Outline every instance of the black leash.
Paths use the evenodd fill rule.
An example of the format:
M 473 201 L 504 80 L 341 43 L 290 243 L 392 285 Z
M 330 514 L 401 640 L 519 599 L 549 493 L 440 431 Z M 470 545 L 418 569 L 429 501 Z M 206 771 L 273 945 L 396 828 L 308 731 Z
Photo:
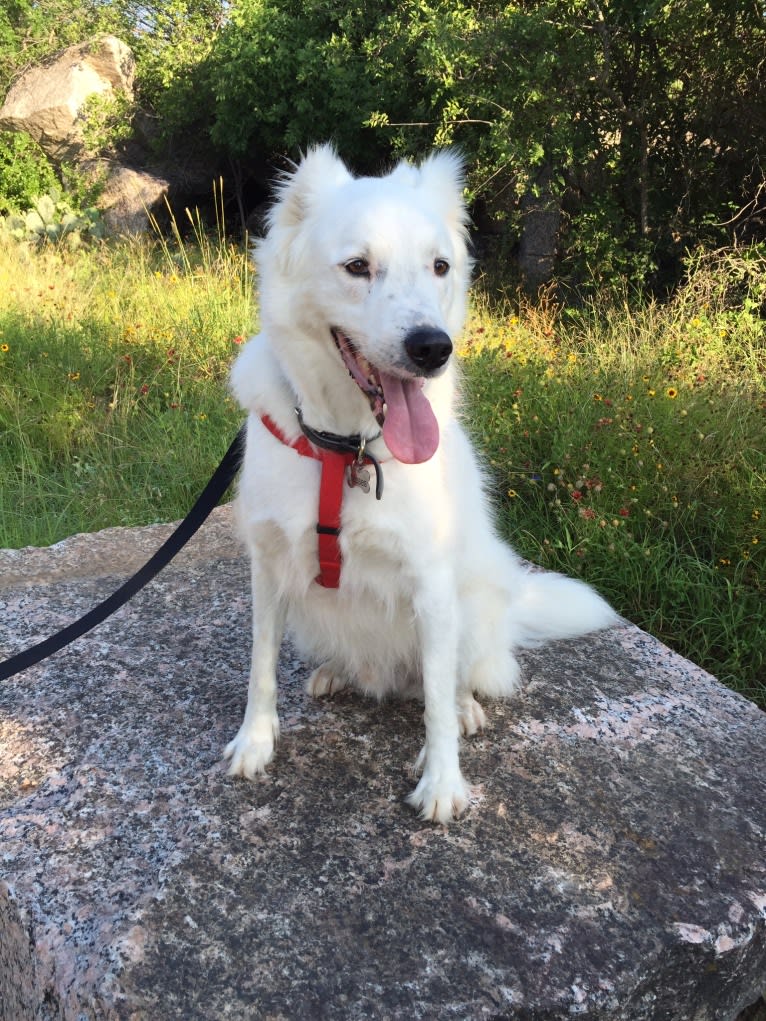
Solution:
M 138 571 L 112 594 L 81 617 L 52 636 L 0 663 L 0 681 L 7 679 L 55 653 L 101 623 L 123 605 L 162 570 L 194 535 L 216 506 L 234 479 L 242 463 L 246 430 L 243 425 L 210 480 L 185 518 L 166 541 Z

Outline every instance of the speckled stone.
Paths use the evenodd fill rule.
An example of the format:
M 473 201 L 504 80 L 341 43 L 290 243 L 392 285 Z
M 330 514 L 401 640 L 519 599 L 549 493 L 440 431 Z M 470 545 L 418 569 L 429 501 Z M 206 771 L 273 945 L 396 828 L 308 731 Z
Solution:
M 731 1021 L 766 988 L 766 715 L 633 626 L 524 654 L 527 687 L 518 701 L 487 703 L 489 730 L 466 743 L 461 759 L 474 796 L 467 816 L 449 829 L 420 822 L 403 802 L 422 737 L 421 707 L 411 702 L 373 703 L 349 691 L 320 702 L 303 693 L 307 669 L 287 643 L 280 659 L 281 742 L 269 774 L 257 784 L 226 778 L 220 753 L 239 725 L 245 701 L 249 646 L 248 569 L 222 508 L 183 555 L 119 613 L 64 652 L 4 684 L 0 692 L 0 1011 L 3 1021 L 109 1019 L 140 1021 L 243 1019 L 441 1019 Z M 0 655 L 9 655 L 68 622 L 111 591 L 161 543 L 167 526 L 76 536 L 50 549 L 0 552 Z

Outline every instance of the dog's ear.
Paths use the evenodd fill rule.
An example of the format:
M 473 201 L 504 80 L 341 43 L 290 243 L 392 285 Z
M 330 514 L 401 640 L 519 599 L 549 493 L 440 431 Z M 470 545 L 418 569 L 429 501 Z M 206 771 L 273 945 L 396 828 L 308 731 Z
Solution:
M 337 188 L 351 180 L 352 176 L 331 145 L 325 144 L 310 148 L 297 166 L 278 183 L 276 201 L 269 212 L 267 220 L 269 229 L 294 228 L 301 224 L 320 199 Z
M 436 150 L 423 160 L 418 168 L 419 183 L 439 205 L 443 214 L 452 227 L 464 235 L 469 219 L 463 195 L 465 179 L 464 159 L 459 151 L 452 149 Z

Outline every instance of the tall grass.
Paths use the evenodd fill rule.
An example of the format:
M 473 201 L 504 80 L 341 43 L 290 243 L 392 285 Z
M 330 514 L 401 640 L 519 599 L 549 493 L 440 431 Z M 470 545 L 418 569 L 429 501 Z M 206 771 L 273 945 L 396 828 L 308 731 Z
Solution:
M 252 277 L 247 255 L 224 241 L 211 242 L 196 223 L 197 237 L 187 244 L 178 236 L 171 244 L 144 240 L 71 252 L 50 246 L 39 250 L 21 245 L 0 246 L 0 545 L 47 544 L 75 531 L 181 517 L 221 456 L 242 417 L 226 394 L 225 381 L 233 351 L 253 328 Z
M 696 260 L 688 283 L 669 304 L 602 301 L 572 312 L 547 303 L 501 314 L 478 310 L 464 343 L 467 401 L 474 435 L 487 454 L 502 528 L 524 556 L 544 566 L 584 577 L 598 587 L 623 614 L 755 700 L 766 706 L 766 616 L 763 611 L 766 537 L 766 258 L 757 252 L 723 254 Z
M 523 555 L 544 566 L 584 577 L 598 587 L 620 612 L 766 707 L 766 621 L 762 612 L 766 529 L 766 260 L 762 253 L 725 253 L 697 258 L 686 286 L 667 304 L 609 297 L 573 311 L 549 302 L 499 309 L 476 296 L 462 349 L 468 425 L 486 455 L 501 528 Z M 79 250 L 0 245 L 0 546 L 45 545 L 77 531 L 176 519 L 187 511 L 236 431 L 242 416 L 226 393 L 226 373 L 240 342 L 255 328 L 250 259 L 221 234 L 210 238 L 195 221 L 190 242 L 180 235 Z

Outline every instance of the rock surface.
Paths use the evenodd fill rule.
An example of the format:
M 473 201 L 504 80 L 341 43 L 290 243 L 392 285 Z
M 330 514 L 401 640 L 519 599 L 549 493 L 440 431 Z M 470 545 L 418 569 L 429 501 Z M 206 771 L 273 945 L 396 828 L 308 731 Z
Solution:
M 68 48 L 52 60 L 28 69 L 11 87 L 0 110 L 0 128 L 12 131 L 24 131 L 34 139 L 53 162 L 76 161 L 85 156 L 82 131 L 83 123 L 82 113 L 86 102 L 93 95 L 121 91 L 132 97 L 135 62 L 131 49 L 116 37 L 106 35 Z
M 53 60 L 31 68 L 20 77 L 10 90 L 0 111 L 0 128 L 27 133 L 36 140 L 53 164 L 74 163 L 84 177 L 98 184 L 101 189 L 98 202 L 108 233 L 115 235 L 141 233 L 150 227 L 150 213 L 162 208 L 171 186 L 162 174 L 154 173 L 142 165 L 133 166 L 117 158 L 97 159 L 87 150 L 83 135 L 85 103 L 92 96 L 121 92 L 132 99 L 135 62 L 132 50 L 115 36 L 100 36 L 92 40 L 68 48 Z M 138 153 L 143 164 L 146 155 L 139 147 Z
M 148 171 L 137 169 L 122 165 L 115 165 L 108 169 L 105 186 L 99 198 L 99 204 L 109 235 L 121 235 L 142 233 L 149 229 L 151 221 L 149 213 L 161 207 L 168 194 L 169 182 L 165 179 Z
M 466 743 L 461 760 L 475 791 L 467 817 L 448 829 L 423 823 L 403 804 L 422 737 L 421 709 L 411 702 L 374 704 L 350 692 L 316 702 L 302 692 L 307 670 L 286 643 L 280 660 L 282 740 L 269 774 L 256 784 L 226 778 L 220 752 L 241 721 L 249 653 L 248 571 L 223 509 L 205 526 L 191 548 L 119 613 L 64 652 L 4 684 L 0 692 L 0 1013 L 3 1021 L 42 1019 L 418 1019 L 731 1021 L 766 988 L 766 715 L 633 626 L 524 655 L 527 688 L 517 702 L 488 702 L 489 730 Z M 160 526 L 75 537 L 48 550 L 0 551 L 0 656 L 39 640 L 110 592 L 158 546 L 169 530 Z

